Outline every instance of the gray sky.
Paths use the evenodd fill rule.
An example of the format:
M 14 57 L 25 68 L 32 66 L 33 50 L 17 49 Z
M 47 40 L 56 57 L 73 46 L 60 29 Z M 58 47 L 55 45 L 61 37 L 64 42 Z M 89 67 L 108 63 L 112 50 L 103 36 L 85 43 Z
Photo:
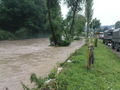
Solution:
M 119 12 L 120 8 L 120 0 L 94 0 L 94 8 L 93 6 L 94 10 L 94 19 L 96 16 L 96 18 L 101 20 L 102 25 L 110 25 L 115 24 L 116 21 L 120 20 L 120 10 Z M 68 10 L 66 6 L 62 4 L 62 11 L 64 18 L 66 14 L 67 14 Z

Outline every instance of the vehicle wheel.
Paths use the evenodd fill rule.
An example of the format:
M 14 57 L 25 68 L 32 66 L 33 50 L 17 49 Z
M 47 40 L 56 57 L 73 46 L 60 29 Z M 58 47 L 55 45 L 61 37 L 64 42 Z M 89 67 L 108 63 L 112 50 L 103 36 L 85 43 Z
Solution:
M 120 51 L 118 47 L 116 50 L 118 53 Z

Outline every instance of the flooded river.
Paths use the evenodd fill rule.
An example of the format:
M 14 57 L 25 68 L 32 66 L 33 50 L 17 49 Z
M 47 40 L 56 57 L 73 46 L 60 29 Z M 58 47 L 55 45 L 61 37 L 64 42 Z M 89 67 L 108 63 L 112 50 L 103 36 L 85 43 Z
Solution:
M 4 90 L 5 87 L 8 87 L 9 89 L 10 90 L 23 90 L 21 84 L 21 82 L 23 82 L 28 85 L 30 84 L 29 78 L 32 73 L 36 73 L 39 76 L 43 77 L 47 76 L 50 71 L 54 68 L 57 62 L 62 62 L 68 58 L 70 54 L 74 52 L 77 49 L 81 47 L 84 43 L 84 41 L 83 40 L 79 41 L 75 41 L 68 47 L 51 47 L 49 46 L 49 42 L 47 38 L 43 38 L 39 39 L 33 39 L 25 40 L 7 41 L 0 41 L 0 90 Z

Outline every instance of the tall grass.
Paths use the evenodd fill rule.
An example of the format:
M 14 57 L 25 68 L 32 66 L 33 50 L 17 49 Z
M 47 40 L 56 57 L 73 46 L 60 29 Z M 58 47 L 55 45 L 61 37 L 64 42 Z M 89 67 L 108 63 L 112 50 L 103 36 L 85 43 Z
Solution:
M 120 90 L 120 58 L 117 57 L 117 55 L 113 54 L 111 50 L 110 50 L 100 43 L 99 44 L 98 48 L 95 48 L 95 64 L 93 65 L 91 70 L 87 70 L 86 67 L 87 59 L 86 55 L 87 47 L 85 46 L 80 49 L 69 58 L 72 60 L 72 63 L 67 63 L 64 65 L 64 69 L 63 71 L 56 79 L 58 83 L 58 90 Z
M 34 80 L 34 82 L 37 88 L 33 89 L 23 89 L 26 90 L 120 90 L 120 58 L 116 55 L 112 53 L 112 51 L 105 46 L 99 42 L 98 44 L 99 44 L 97 48 L 95 48 L 95 62 L 91 69 L 89 71 L 86 67 L 87 63 L 87 46 L 83 46 L 82 48 L 78 50 L 68 58 L 73 62 L 65 62 L 63 65 L 63 62 L 60 66 L 64 68 L 60 74 L 55 74 L 56 72 L 54 69 L 53 73 L 52 71 L 48 78 L 50 79 L 54 79 L 56 81 L 52 81 L 50 84 L 44 85 L 43 82 L 44 79 L 38 78 L 34 77 L 30 80 Z

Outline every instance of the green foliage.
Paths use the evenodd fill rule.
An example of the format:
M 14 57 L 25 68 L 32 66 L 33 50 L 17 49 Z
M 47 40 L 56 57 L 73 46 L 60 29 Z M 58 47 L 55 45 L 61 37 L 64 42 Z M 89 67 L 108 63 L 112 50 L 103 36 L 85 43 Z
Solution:
M 55 79 L 57 71 L 56 67 L 55 70 L 54 68 L 48 76 L 50 79 Z
M 27 87 L 27 86 L 22 83 L 23 89 L 26 90 L 39 90 L 43 87 L 45 80 L 46 79 L 39 78 L 35 75 L 37 74 L 32 74 L 30 79 L 31 83 L 34 83 L 35 84 L 34 88 L 31 88 L 31 89 Z
M 68 17 L 67 15 L 67 20 L 65 21 L 68 21 L 66 25 L 68 25 L 66 26 L 70 28 L 69 29 L 68 33 L 70 34 L 70 38 L 73 38 L 75 33 L 74 28 L 75 22 L 76 18 L 75 20 L 77 14 L 80 13 L 78 12 L 82 10 L 83 2 L 85 0 L 64 0 L 67 4 L 67 5 L 69 8 Z
M 32 74 L 30 80 L 31 78 L 31 83 L 35 83 L 35 84 L 37 88 L 41 88 L 44 83 L 45 80 L 41 78 L 39 78 L 35 75 L 37 74 Z
M 62 23 L 63 21 L 61 13 L 60 5 L 59 2 L 60 4 L 59 0 L 56 0 L 52 1 L 54 0 L 50 1 L 52 0 L 47 0 L 48 15 L 49 24 L 51 32 L 50 43 L 51 41 L 52 45 L 59 45 L 59 43 L 60 43 L 62 39 L 61 39 L 63 32 L 63 27 Z
M 0 40 L 8 40 L 15 39 L 15 36 L 11 33 L 7 31 L 1 30 L 0 28 Z
M 76 36 L 78 36 L 79 37 L 84 30 L 86 21 L 85 17 L 79 14 L 77 14 L 77 15 L 74 27 L 75 31 L 74 31 Z
M 117 21 L 115 24 L 115 29 L 116 29 L 120 28 L 120 21 Z
M 72 63 L 67 63 L 62 72 L 56 77 L 58 85 L 58 90 L 112 90 L 119 90 L 120 86 L 119 87 L 120 81 L 119 83 L 120 74 L 119 76 L 120 68 L 120 62 L 118 56 L 112 53 L 113 52 L 103 45 L 104 44 L 99 43 L 99 47 L 97 48 L 95 48 L 95 63 L 93 67 L 92 67 L 90 71 L 89 72 L 86 68 L 87 58 L 86 56 L 87 46 L 85 46 L 80 49 L 73 54 L 70 58 L 71 61 L 72 59 Z M 114 68 L 113 66 L 114 64 Z
M 90 31 L 91 33 L 90 29 L 90 25 L 92 20 L 93 14 L 93 0 L 86 0 L 85 3 L 85 14 L 87 25 L 87 36 L 88 38 Z
M 82 9 L 82 5 L 81 4 L 85 1 L 83 0 L 64 0 L 67 4 L 67 6 L 73 10 L 74 10 L 76 4 L 77 2 L 77 11 L 80 11 Z
M 27 90 L 41 90 L 39 89 L 46 90 L 108 90 L 110 89 L 115 90 L 119 90 L 120 86 L 119 87 L 120 81 L 119 83 L 120 75 L 119 76 L 120 69 L 120 65 L 119 57 L 117 55 L 113 54 L 113 52 L 105 46 L 99 42 L 99 47 L 97 48 L 95 48 L 95 62 L 94 66 L 92 66 L 91 70 L 87 70 L 86 67 L 87 61 L 86 52 L 88 47 L 86 46 L 88 45 L 83 46 L 82 48 L 78 50 L 73 54 L 72 55 L 69 59 L 73 61 L 70 63 L 68 63 L 66 62 L 63 67 L 65 67 L 64 68 L 60 74 L 55 76 L 55 80 L 51 81 L 52 82 L 46 85 L 41 84 L 43 80 L 39 82 L 40 81 L 36 80 L 36 75 L 33 75 L 32 78 L 33 78 L 32 81 L 35 82 L 40 83 L 40 84 L 35 84 L 37 85 L 35 89 L 24 89 Z M 40 88 L 38 88 L 38 86 L 43 86 Z M 52 78 L 53 76 L 56 74 L 52 74 Z M 114 64 L 114 68 L 113 66 Z M 38 77 L 37 79 L 39 79 Z
M 2 27 L 2 28 L 11 32 L 14 32 L 22 26 L 23 26 L 27 19 L 28 20 L 30 18 L 32 18 L 35 14 L 35 10 L 33 6 L 32 8 L 32 3 L 31 3 L 26 0 L 2 0 L 0 12 L 1 13 L 0 16 L 1 17 L 0 20 L 0 27 Z M 34 12 L 31 12 L 32 11 Z
M 15 34 L 15 32 L 18 32 L 19 33 L 23 31 L 19 30 L 23 27 L 28 28 L 29 30 L 28 32 L 32 35 L 38 34 L 42 32 L 47 32 L 46 23 L 46 13 L 47 15 L 46 8 L 45 0 L 1 0 L 0 7 L 0 28 L 6 31 L 8 31 Z
M 69 46 L 71 44 L 71 40 L 66 40 L 68 39 L 62 40 L 60 35 L 56 35 L 57 43 L 58 46 Z M 52 35 L 50 38 L 50 45 L 53 46 L 54 46 L 53 39 Z
M 96 18 L 92 20 L 90 27 L 94 29 L 100 29 L 101 24 L 100 21 L 101 20 L 97 20 Z
M 79 36 L 75 36 L 74 39 L 75 40 L 80 40 L 80 37 Z
M 92 20 L 93 12 L 93 0 L 86 0 L 85 5 L 85 14 L 87 23 L 90 24 L 91 20 Z
M 98 45 L 98 39 L 96 37 L 94 41 L 94 46 L 97 47 Z
M 66 0 L 67 3 L 70 8 L 71 12 L 69 17 L 67 18 L 70 19 L 65 21 L 67 25 L 68 28 L 65 27 L 67 26 L 63 24 L 64 21 L 61 14 L 60 2 L 62 2 L 59 0 L 1 0 L 0 7 L 0 28 L 4 30 L 5 31 L 12 33 L 14 37 L 15 36 L 16 36 L 15 39 L 24 39 L 33 37 L 37 37 L 42 33 L 46 33 L 44 32 L 51 33 L 50 42 L 52 42 L 52 43 L 56 40 L 57 45 L 60 46 L 66 46 L 70 44 L 71 40 L 70 41 L 71 35 L 69 30 L 71 26 L 72 27 L 73 27 L 73 23 L 72 25 L 73 19 L 76 17 L 76 13 L 81 10 L 82 6 L 82 4 L 81 6 L 83 0 L 70 0 L 70 2 L 69 4 L 69 0 Z M 5 33 L 4 36 L 2 31 L 1 39 L 6 39 L 10 36 L 10 39 L 12 35 L 7 35 L 5 37 Z M 78 23 L 77 25 L 77 29 L 75 28 L 77 31 L 78 27 L 80 27 L 79 30 L 80 32 L 80 28 L 82 28 L 82 26 L 80 26 L 78 25 L 83 25 L 82 24 L 82 23 L 80 24 L 78 20 L 77 22 Z M 49 18 L 47 18 L 47 14 L 49 17 L 48 11 L 50 11 L 51 18 L 51 22 L 49 22 Z M 47 8 L 47 2 L 49 1 L 49 8 Z M 48 24 L 52 23 L 52 29 L 50 24 L 50 26 L 48 26 Z M 65 38 L 65 40 L 62 39 L 62 36 L 66 37 Z M 77 7 L 74 5 L 75 4 L 77 5 Z M 73 16 L 73 12 L 75 13 Z M 72 33 L 74 34 L 74 30 Z M 72 7 L 74 6 L 74 9 Z M 76 10 L 73 10 L 75 9 L 76 7 Z M 74 16 L 74 18 L 72 17 Z M 53 34 L 54 32 L 54 36 Z
M 24 39 L 28 38 L 29 31 L 27 30 L 29 29 L 23 28 L 19 29 L 19 30 L 15 32 L 15 36 L 19 39 Z
M 69 40 L 61 40 L 58 45 L 61 46 L 69 46 L 71 43 L 71 41 Z
M 56 80 L 58 89 L 56 90 L 69 90 L 67 89 L 68 87 L 68 82 L 66 77 L 61 75 L 62 76 L 57 77 Z

